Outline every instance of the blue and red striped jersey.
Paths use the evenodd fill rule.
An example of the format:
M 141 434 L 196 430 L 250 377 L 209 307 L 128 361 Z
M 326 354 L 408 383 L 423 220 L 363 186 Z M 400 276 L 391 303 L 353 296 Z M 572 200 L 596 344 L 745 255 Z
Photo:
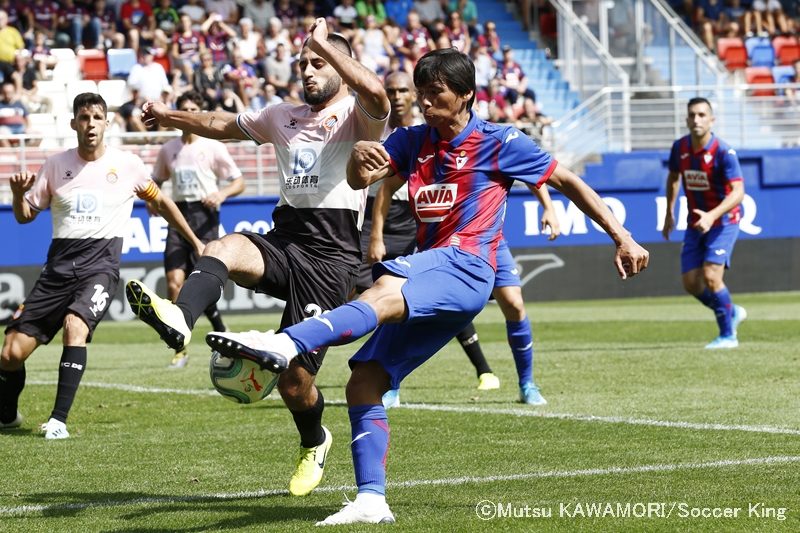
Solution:
M 697 209 L 707 212 L 719 205 L 732 190 L 732 182 L 743 180 L 739 162 L 735 150 L 713 134 L 707 145 L 697 151 L 693 151 L 689 134 L 674 142 L 670 155 L 669 166 L 670 171 L 681 175 L 685 195 L 687 199 L 688 211 L 688 224 L 690 228 L 700 217 L 692 210 Z M 741 206 L 739 204 L 714 222 L 714 226 L 737 224 L 741 217 Z
M 556 161 L 525 134 L 514 127 L 486 122 L 472 113 L 466 128 L 449 142 L 441 139 L 435 129 L 425 125 L 399 128 L 386 139 L 384 146 L 390 157 L 390 163 L 397 174 L 408 181 L 410 207 L 417 221 L 417 246 L 420 251 L 440 247 L 454 246 L 485 259 L 496 270 L 496 250 L 501 239 L 508 191 L 515 179 L 540 187 L 549 178 L 556 166 Z

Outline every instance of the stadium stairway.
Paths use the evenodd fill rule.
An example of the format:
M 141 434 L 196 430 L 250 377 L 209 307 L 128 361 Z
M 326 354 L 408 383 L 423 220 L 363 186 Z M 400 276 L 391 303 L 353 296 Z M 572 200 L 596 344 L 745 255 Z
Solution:
M 489 20 L 494 21 L 503 46 L 510 45 L 514 52 L 514 57 L 527 76 L 529 85 L 535 91 L 540 111 L 556 120 L 581 103 L 578 94 L 570 88 L 569 84 L 547 56 L 545 51 L 538 48 L 537 44 L 523 28 L 522 24 L 515 16 L 512 10 L 513 3 L 497 0 L 475 0 L 478 12 L 479 23 L 484 24 Z

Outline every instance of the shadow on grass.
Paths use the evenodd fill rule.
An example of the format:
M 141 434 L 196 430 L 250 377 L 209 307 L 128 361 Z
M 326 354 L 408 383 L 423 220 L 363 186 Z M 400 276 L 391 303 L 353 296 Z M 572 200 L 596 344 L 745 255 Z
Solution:
M 98 493 L 42 493 L 26 495 L 19 504 L 21 514 L 3 517 L 3 522 L 14 530 L 13 522 L 20 519 L 20 527 L 37 514 L 46 519 L 79 518 L 88 511 L 94 514 L 103 508 L 108 509 L 107 521 L 122 520 L 151 525 L 136 525 L 132 527 L 102 529 L 106 531 L 125 532 L 178 532 L 211 531 L 234 529 L 257 530 L 259 525 L 292 521 L 315 522 L 338 510 L 335 504 L 317 505 L 309 504 L 308 500 L 291 499 L 285 491 L 249 496 L 220 498 L 211 496 L 193 495 L 172 496 L 159 494 L 155 495 L 134 492 Z M 137 505 L 137 510 L 114 513 L 113 508 Z M 176 522 L 192 523 L 186 526 L 165 527 Z M 296 501 L 297 505 L 286 505 L 281 502 Z M 64 496 L 69 498 L 68 502 L 63 501 Z

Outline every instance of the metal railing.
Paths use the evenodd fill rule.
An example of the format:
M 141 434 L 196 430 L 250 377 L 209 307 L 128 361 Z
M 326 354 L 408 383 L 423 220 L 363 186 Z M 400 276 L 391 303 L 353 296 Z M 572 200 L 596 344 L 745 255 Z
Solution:
M 681 86 L 610 88 L 603 89 L 562 118 L 551 125 L 543 141 L 544 147 L 556 155 L 560 161 L 581 172 L 585 163 L 594 159 L 604 152 L 624 152 L 632 150 L 667 149 L 675 139 L 687 133 L 686 121 L 686 104 L 691 97 L 703 96 L 711 100 L 715 116 L 714 131 L 734 147 L 761 148 L 778 148 L 800 146 L 800 83 L 785 84 L 772 84 L 717 86 Z
M 8 181 L 11 175 L 18 172 L 36 172 L 47 157 L 78 145 L 74 132 L 70 135 L 51 133 L 16 135 L 0 135 L 0 143 L 7 141 L 14 145 L 10 147 L 0 147 L 0 204 L 7 204 L 11 202 L 11 195 Z M 241 170 L 245 179 L 246 186 L 245 195 L 278 195 L 277 167 L 272 144 L 256 145 L 250 141 L 226 143 L 226 147 Z M 107 144 L 137 154 L 149 169 L 153 167 L 162 144 L 169 139 L 180 135 L 175 131 L 147 133 L 124 133 L 106 134 L 105 139 Z

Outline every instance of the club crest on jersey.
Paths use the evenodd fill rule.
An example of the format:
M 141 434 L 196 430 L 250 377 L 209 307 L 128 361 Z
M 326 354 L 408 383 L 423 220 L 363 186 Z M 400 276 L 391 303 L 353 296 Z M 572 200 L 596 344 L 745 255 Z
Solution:
M 445 219 L 451 210 L 455 202 L 457 195 L 457 184 L 433 184 L 420 187 L 415 196 L 415 207 L 417 215 L 420 221 L 425 222 L 439 222 Z
M 709 164 L 713 159 L 713 155 L 709 153 L 705 153 L 703 157 L 704 160 L 706 164 Z
M 110 169 L 106 176 L 106 181 L 111 184 L 115 184 L 118 180 L 118 176 L 115 170 L 116 169 Z
M 323 127 L 328 131 L 329 131 L 337 124 L 338 120 L 338 119 L 336 115 L 332 115 L 325 119 L 323 123 Z
M 456 160 L 456 166 L 458 170 L 461 170 L 467 162 L 468 158 L 465 151 L 463 151 L 456 157 L 455 162 Z

